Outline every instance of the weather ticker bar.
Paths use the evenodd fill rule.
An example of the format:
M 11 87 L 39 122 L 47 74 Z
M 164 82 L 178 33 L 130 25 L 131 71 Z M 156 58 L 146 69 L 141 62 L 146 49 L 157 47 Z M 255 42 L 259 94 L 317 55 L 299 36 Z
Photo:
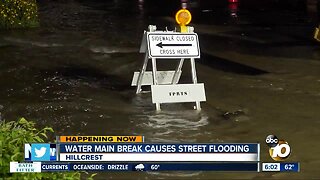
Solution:
M 11 172 L 23 172 L 21 168 L 18 167 L 27 167 L 35 169 L 33 172 L 59 172 L 82 171 L 95 172 L 118 171 L 213 171 L 246 172 L 259 172 L 259 163 L 255 162 L 255 163 L 209 163 L 192 163 L 188 162 L 182 163 L 129 163 L 50 163 L 42 162 L 24 163 L 12 162 Z M 14 168 L 15 165 L 18 168 Z
M 148 162 L 116 163 L 105 162 L 97 163 L 66 162 L 25 162 L 21 163 L 17 162 L 10 162 L 10 172 L 13 173 L 20 172 L 18 173 L 29 172 L 64 172 L 77 171 L 81 172 L 85 171 L 90 172 L 102 172 L 121 171 L 126 172 L 135 171 L 202 171 L 225 172 L 262 172 L 283 172 L 300 172 L 300 163 L 296 162 L 267 163 L 253 162 L 212 162 L 208 163 L 192 162 Z

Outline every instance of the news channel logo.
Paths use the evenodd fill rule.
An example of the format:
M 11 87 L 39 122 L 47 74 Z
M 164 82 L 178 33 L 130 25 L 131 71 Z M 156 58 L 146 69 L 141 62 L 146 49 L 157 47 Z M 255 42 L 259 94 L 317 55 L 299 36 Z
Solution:
M 290 156 L 291 152 L 291 149 L 288 143 L 284 140 L 280 140 L 274 135 L 268 135 L 265 141 L 267 145 L 269 148 L 269 153 L 271 158 L 276 161 L 282 161 L 286 159 Z
M 56 144 L 40 143 L 36 143 L 38 144 L 25 144 L 25 161 L 55 161 L 57 160 L 56 151 Z

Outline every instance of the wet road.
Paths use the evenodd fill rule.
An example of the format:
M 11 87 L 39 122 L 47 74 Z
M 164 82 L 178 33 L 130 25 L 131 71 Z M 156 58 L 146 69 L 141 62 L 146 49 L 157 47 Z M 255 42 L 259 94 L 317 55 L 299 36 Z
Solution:
M 41 28 L 30 30 L 18 30 L 7 32 L 0 32 L 0 98 L 1 111 L 3 118 L 12 120 L 22 116 L 38 122 L 40 126 L 48 125 L 53 127 L 58 135 L 145 135 L 148 142 L 260 142 L 262 147 L 261 160 L 271 162 L 264 140 L 267 135 L 273 134 L 288 141 L 292 149 L 290 161 L 301 161 L 301 173 L 292 174 L 284 173 L 242 173 L 240 178 L 311 178 L 319 177 L 318 166 L 320 162 L 320 157 L 316 155 L 320 146 L 317 142 L 320 113 L 320 46 L 312 41 L 312 25 L 307 15 L 299 12 L 293 14 L 288 11 L 276 11 L 271 13 L 266 10 L 252 13 L 244 10 L 236 16 L 229 16 L 227 8 L 200 9 L 193 3 L 195 17 L 192 25 L 199 34 L 202 54 L 197 64 L 198 81 L 205 83 L 207 102 L 202 104 L 204 110 L 197 112 L 192 110 L 192 104 L 180 104 L 164 105 L 161 113 L 155 113 L 150 94 L 135 95 L 135 89 L 130 86 L 133 73 L 141 67 L 144 56 L 138 53 L 143 30 L 150 24 L 157 24 L 160 30 L 166 27 L 173 30 L 175 23 L 169 12 L 150 14 L 151 7 L 146 8 L 135 1 L 103 1 L 42 2 L 40 6 Z M 192 179 L 197 178 L 239 178 L 237 173 L 184 172 L 155 174 L 147 173 L 99 174 L 98 178 L 138 178 L 142 179 L 187 177 Z M 186 63 L 182 75 L 182 82 L 191 82 L 188 63 Z M 160 69 L 174 64 L 157 63 Z M 267 16 L 278 20 L 269 22 Z

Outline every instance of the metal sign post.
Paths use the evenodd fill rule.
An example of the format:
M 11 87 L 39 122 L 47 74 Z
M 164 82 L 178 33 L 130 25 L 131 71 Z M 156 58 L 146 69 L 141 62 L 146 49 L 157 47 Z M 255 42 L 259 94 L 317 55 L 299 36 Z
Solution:
M 182 71 L 182 69 L 181 71 L 184 61 L 184 59 L 181 59 L 179 62 L 179 63 L 175 71 L 175 73 L 173 77 L 172 84 L 177 84 L 180 78 Z
M 153 79 L 153 83 L 154 81 L 153 85 L 158 85 L 157 77 L 157 73 L 156 60 L 155 58 L 152 58 L 152 65 Z M 160 110 L 160 103 L 158 102 L 156 102 L 156 110 Z
M 145 73 L 147 67 L 148 61 L 148 54 L 146 51 L 145 56 L 143 66 L 140 73 L 139 72 L 137 86 L 136 90 L 136 94 L 140 93 L 141 91 L 142 82 L 143 76 Z
M 197 84 L 197 77 L 195 65 L 195 61 L 194 58 L 191 58 L 190 60 L 191 66 L 192 76 L 193 84 Z M 201 109 L 200 102 L 201 101 L 196 101 L 196 109 L 199 110 Z

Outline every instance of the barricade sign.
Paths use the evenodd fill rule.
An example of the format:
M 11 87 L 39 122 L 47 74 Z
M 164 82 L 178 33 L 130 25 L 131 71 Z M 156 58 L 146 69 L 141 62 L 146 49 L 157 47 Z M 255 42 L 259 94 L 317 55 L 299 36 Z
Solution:
M 204 83 L 197 83 L 197 77 L 195 65 L 195 58 L 200 58 L 200 50 L 198 36 L 197 34 L 193 32 L 194 28 L 186 25 L 190 22 L 191 18 L 190 12 L 188 18 L 186 18 L 184 24 L 180 22 L 181 32 L 165 31 L 157 31 L 155 25 L 149 25 L 149 31 L 144 33 L 140 49 L 140 52 L 145 54 L 144 62 L 140 72 L 134 72 L 131 86 L 137 86 L 136 91 L 136 95 L 142 92 L 142 86 L 151 86 L 152 102 L 156 105 L 156 109 L 160 111 L 160 103 L 171 103 L 194 102 L 196 103 L 196 109 L 201 110 L 200 101 L 206 101 Z M 191 67 L 192 84 L 178 84 L 182 71 L 182 67 L 186 59 L 190 59 Z M 162 71 L 157 71 L 156 59 L 178 59 L 179 62 L 174 70 Z M 148 59 L 152 59 L 152 71 L 147 71 Z M 184 10 L 177 13 L 185 13 L 190 11 Z M 177 16 L 179 20 L 184 21 L 184 18 Z M 165 63 L 165 60 L 161 61 Z

